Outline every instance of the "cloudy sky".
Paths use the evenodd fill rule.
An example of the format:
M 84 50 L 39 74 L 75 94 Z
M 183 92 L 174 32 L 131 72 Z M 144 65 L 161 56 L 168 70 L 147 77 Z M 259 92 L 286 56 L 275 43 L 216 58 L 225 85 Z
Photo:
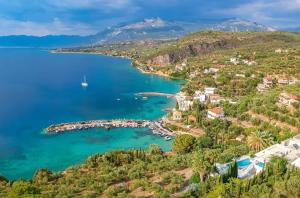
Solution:
M 221 19 L 235 17 L 257 22 L 274 27 L 280 28 L 291 27 L 300 27 L 300 0 L 212 0 L 208 1 L 202 0 L 0 0 L 0 35 L 17 35 L 21 34 L 32 35 L 65 34 L 70 35 L 84 35 L 93 34 L 105 28 L 122 22 L 139 20 L 144 18 L 157 17 L 169 20 L 187 20 L 200 21 L 206 19 Z

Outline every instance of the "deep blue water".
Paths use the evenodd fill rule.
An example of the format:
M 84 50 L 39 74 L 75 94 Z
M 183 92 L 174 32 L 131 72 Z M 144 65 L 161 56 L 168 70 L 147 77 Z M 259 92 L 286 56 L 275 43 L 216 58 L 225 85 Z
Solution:
M 71 121 L 95 119 L 127 118 L 142 119 L 155 119 L 160 117 L 164 114 L 163 109 L 174 105 L 174 101 L 160 97 L 151 97 L 147 100 L 135 99 L 135 92 L 156 91 L 174 93 L 179 90 L 179 82 L 171 81 L 160 77 L 143 74 L 131 66 L 131 62 L 126 59 L 88 54 L 55 54 L 49 53 L 45 50 L 35 49 L 0 49 L 0 173 L 9 179 L 30 178 L 38 168 L 48 168 L 54 171 L 62 170 L 69 166 L 83 162 L 89 155 L 114 149 L 126 149 L 134 147 L 146 148 L 151 143 L 159 144 L 163 149 L 168 150 L 171 143 L 151 134 L 147 129 L 116 129 L 109 131 L 102 129 L 94 129 L 82 132 L 54 135 L 48 135 L 42 134 L 42 130 L 50 124 Z M 84 75 L 86 75 L 89 85 L 88 89 L 83 89 L 80 84 Z

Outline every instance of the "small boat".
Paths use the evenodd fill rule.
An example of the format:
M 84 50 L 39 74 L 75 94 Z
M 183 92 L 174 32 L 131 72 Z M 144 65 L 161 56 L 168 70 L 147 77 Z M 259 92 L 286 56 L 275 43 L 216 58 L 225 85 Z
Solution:
M 122 99 L 118 98 L 115 100 L 119 101 Z
M 85 75 L 84 78 L 84 79 L 82 83 L 81 82 L 81 86 L 85 88 L 89 86 L 88 85 Z
M 164 136 L 166 137 L 164 138 L 166 141 L 170 141 L 172 138 L 168 136 Z
M 147 100 L 148 98 L 147 97 L 143 97 L 143 100 Z
M 136 100 L 139 98 L 135 97 L 135 101 Z

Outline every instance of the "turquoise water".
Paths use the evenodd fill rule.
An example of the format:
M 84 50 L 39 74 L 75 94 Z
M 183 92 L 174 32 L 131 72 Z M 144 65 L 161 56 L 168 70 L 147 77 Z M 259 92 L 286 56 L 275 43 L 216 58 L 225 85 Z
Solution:
M 259 166 L 262 168 L 264 168 L 265 164 L 261 162 L 259 162 L 258 165 Z
M 51 54 L 44 50 L 34 49 L 0 49 L 0 163 L 0 173 L 9 179 L 30 178 L 38 168 L 48 168 L 54 171 L 62 170 L 69 166 L 83 162 L 89 155 L 114 149 L 147 148 L 149 144 L 154 143 L 158 144 L 165 150 L 169 150 L 171 142 L 164 141 L 161 137 L 152 135 L 148 129 L 116 129 L 108 131 L 101 129 L 96 129 L 71 133 L 54 135 L 45 135 L 40 132 L 50 124 L 63 122 L 96 119 L 128 118 L 137 119 L 156 119 L 164 115 L 163 109 L 174 105 L 174 100 L 160 97 L 151 97 L 147 100 L 134 96 L 136 92 L 153 91 L 176 93 L 180 88 L 179 82 L 169 80 L 156 76 L 142 74 L 136 69 L 131 66 L 131 62 L 127 59 L 87 54 Z M 85 74 L 90 85 L 87 89 L 83 89 L 80 84 Z
M 237 162 L 238 167 L 241 168 L 247 166 L 248 166 L 252 163 L 249 158 L 248 158 L 238 161 Z

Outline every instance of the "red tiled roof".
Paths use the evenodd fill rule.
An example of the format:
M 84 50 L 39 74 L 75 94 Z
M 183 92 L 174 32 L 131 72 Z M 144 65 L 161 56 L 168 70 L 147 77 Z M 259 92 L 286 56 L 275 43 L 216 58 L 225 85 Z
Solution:
M 289 93 L 284 92 L 280 94 L 282 95 L 281 96 L 291 99 L 298 100 L 299 97 L 296 95 Z
M 214 107 L 214 108 L 207 110 L 216 114 L 220 114 L 224 113 L 223 108 L 219 107 Z
M 263 79 L 270 81 L 274 80 L 273 79 L 272 76 L 267 76 Z

